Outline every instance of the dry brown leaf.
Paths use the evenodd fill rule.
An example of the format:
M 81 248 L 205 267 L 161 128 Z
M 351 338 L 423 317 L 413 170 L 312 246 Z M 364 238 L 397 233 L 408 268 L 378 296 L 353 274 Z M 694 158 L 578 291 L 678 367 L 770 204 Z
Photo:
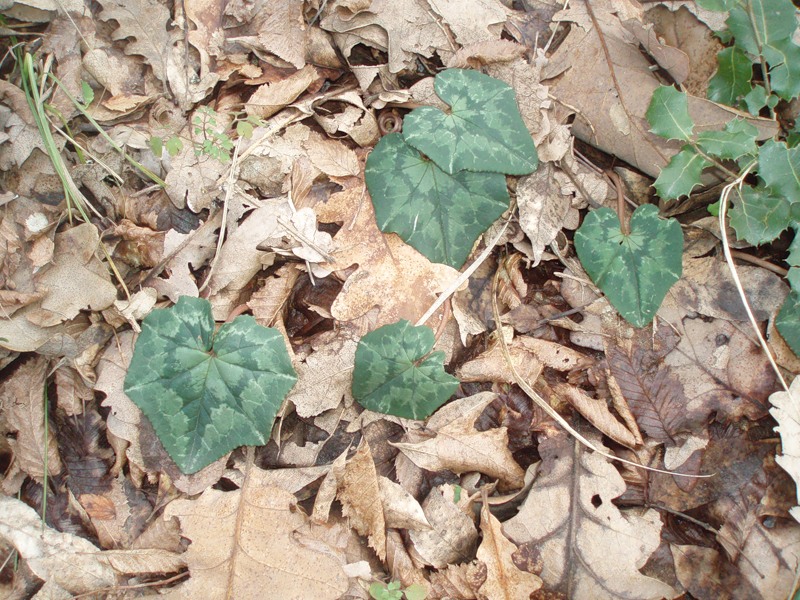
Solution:
M 496 396 L 491 393 L 481 393 L 476 395 L 456 400 L 438 411 L 428 422 L 428 429 L 436 435 L 424 441 L 413 443 L 402 442 L 394 444 L 407 457 L 419 467 L 431 471 L 449 470 L 458 474 L 476 471 L 500 480 L 501 486 L 512 489 L 523 487 L 524 472 L 514 459 L 508 448 L 508 436 L 506 428 L 502 427 L 479 432 L 474 427 L 475 421 L 483 410 Z
M 385 477 L 379 476 L 378 481 L 383 509 L 387 527 L 395 529 L 429 529 L 430 525 L 427 520 L 421 506 L 415 498 L 401 486 Z
M 308 522 L 292 494 L 260 483 L 260 469 L 252 467 L 241 488 L 230 492 L 208 489 L 195 500 L 175 500 L 165 508 L 165 515 L 180 519 L 183 535 L 192 541 L 185 555 L 191 574 L 190 580 L 170 591 L 169 598 L 189 598 L 227 596 L 239 599 L 262 598 L 266 589 L 273 597 L 298 600 L 310 597 L 336 600 L 348 589 L 348 582 L 339 561 L 328 554 L 302 547 L 294 538 L 294 532 Z
M 789 392 L 774 392 L 769 399 L 772 406 L 770 413 L 779 425 L 774 429 L 781 435 L 781 454 L 776 457 L 777 463 L 791 476 L 795 483 L 797 503 L 789 512 L 800 523 L 800 399 L 800 375 L 791 382 Z
M 458 378 L 463 382 L 478 382 L 491 381 L 501 383 L 515 383 L 515 378 L 506 360 L 500 345 L 495 343 L 490 348 L 474 358 L 464 363 L 456 372 Z M 542 372 L 544 367 L 534 352 L 524 346 L 520 341 L 521 337 L 517 337 L 508 344 L 509 353 L 517 371 L 526 381 L 532 384 L 538 379 Z
M 602 29 L 619 90 L 615 84 L 598 35 L 584 5 L 579 3 L 556 15 L 553 20 L 580 22 L 582 26 L 572 28 L 566 39 L 552 55 L 542 74 L 542 80 L 551 84 L 550 92 L 566 114 L 578 112 L 572 130 L 575 136 L 637 167 L 654 178 L 680 148 L 680 144 L 668 142 L 649 132 L 644 118 L 652 93 L 660 85 L 647 59 L 641 52 L 639 40 L 628 41 L 631 37 L 621 24 L 628 19 L 641 20 L 641 5 L 629 3 L 615 3 L 609 6 L 593 5 L 595 15 Z M 766 119 L 754 118 L 730 108 L 719 105 L 700 97 L 689 96 L 689 111 L 697 127 L 719 129 L 734 117 L 742 116 L 757 126 L 763 139 L 775 135 L 775 124 Z M 577 55 L 582 57 L 578 62 L 573 58 Z
M 261 287 L 252 294 L 247 304 L 258 324 L 267 327 L 271 326 L 280 313 L 291 294 L 294 285 L 301 273 L 299 266 L 291 262 L 279 267 L 275 273 L 275 277 L 267 278 Z
M 585 450 L 575 441 L 564 435 L 541 442 L 539 447 L 542 463 L 529 494 L 517 515 L 503 524 L 503 531 L 517 544 L 533 542 L 540 548 L 544 563 L 542 576 L 545 591 L 570 592 L 570 598 L 577 600 L 590 599 L 594 600 L 627 597 L 656 600 L 675 597 L 675 591 L 665 583 L 638 572 L 660 543 L 661 520 L 656 510 L 621 512 L 612 501 L 626 490 L 626 485 L 614 467 L 602 456 Z
M 428 597 L 430 597 L 430 585 L 424 574 L 423 570 L 418 568 L 414 565 L 408 552 L 405 547 L 402 537 L 398 531 L 390 529 L 387 533 L 387 556 L 386 563 L 392 579 L 400 581 L 405 588 L 413 584 L 421 585 L 428 593 Z
M 59 408 L 64 411 L 66 415 L 70 416 L 82 413 L 86 404 L 94 398 L 92 390 L 86 384 L 75 369 L 67 366 L 62 366 L 57 369 L 55 373 L 56 392 Z
M 442 569 L 453 563 L 459 563 L 471 559 L 479 535 L 471 517 L 466 513 L 471 513 L 471 506 L 462 506 L 468 501 L 462 496 L 460 503 L 455 501 L 455 485 L 442 485 L 432 489 L 424 501 L 422 507 L 431 528 L 420 530 L 410 530 L 409 535 L 417 555 L 427 564 Z
M 296 100 L 320 76 L 316 68 L 311 65 L 307 65 L 300 70 L 274 83 L 264 84 L 257 88 L 245 104 L 245 109 L 248 115 L 263 119 L 269 118 Z
M 297 69 L 301 69 L 305 66 L 306 44 L 306 37 L 310 32 L 303 15 L 303 0 L 287 0 L 283 2 L 245 2 L 229 3 L 225 8 L 225 12 L 243 24 L 240 35 L 236 37 L 229 37 L 228 41 L 244 45 L 260 52 L 268 52 L 291 64 Z
M 344 270 L 357 264 L 359 268 L 348 277 L 342 290 L 331 307 L 331 313 L 336 320 L 351 321 L 363 317 L 375 309 L 379 311 L 370 328 L 392 323 L 405 318 L 414 323 L 458 275 L 456 270 L 445 265 L 432 263 L 394 234 L 384 236 L 376 226 L 371 202 L 363 184 L 360 180 L 357 185 L 335 194 L 325 203 L 315 207 L 320 222 L 345 222 L 334 238 L 336 250 L 333 254 L 336 263 L 328 266 L 335 270 Z M 428 324 L 434 326 L 437 322 L 433 320 Z
M 324 138 L 312 132 L 304 146 L 313 165 L 328 176 L 336 177 L 358 176 L 362 167 L 355 152 L 339 141 Z
M 604 399 L 593 398 L 579 388 L 566 384 L 556 384 L 553 389 L 559 397 L 567 401 L 585 418 L 596 428 L 601 432 L 618 443 L 629 448 L 635 448 L 641 444 L 641 438 L 637 438 L 636 434 L 626 427 L 612 412 Z
M 386 523 L 381 499 L 382 497 L 374 462 L 367 442 L 363 441 L 355 455 L 346 462 L 342 475 L 338 483 L 337 497 L 342 504 L 344 516 L 348 517 L 352 526 L 360 535 L 368 537 L 370 546 L 383 561 L 386 557 Z
M 476 581 L 475 568 L 472 564 L 449 564 L 447 568 L 435 571 L 430 575 L 431 587 L 431 598 L 446 598 L 456 600 L 474 600 L 479 598 L 476 591 L 482 581 Z
M 317 112 L 313 115 L 316 121 L 328 135 L 336 137 L 339 132 L 349 135 L 353 141 L 363 148 L 373 147 L 380 137 L 377 121 L 372 111 L 366 108 L 359 94 L 354 91 L 347 91 L 337 97 L 344 105 L 344 111 L 332 114 Z
M 481 512 L 481 522 L 480 527 L 483 537 L 482 541 L 477 551 L 477 559 L 483 562 L 487 568 L 486 580 L 479 589 L 480 593 L 493 600 L 514 600 L 527 597 L 542 586 L 542 580 L 535 574 L 520 570 L 513 561 L 512 556 L 517 550 L 517 546 L 507 539 L 503 533 L 500 522 L 490 512 L 488 502 L 484 502 Z
M 457 43 L 462 46 L 489 41 L 499 41 L 509 10 L 498 0 L 476 0 L 470 3 L 469 10 L 464 10 L 463 4 L 458 0 L 428 0 L 429 7 L 441 17 L 455 37 Z
M 295 406 L 298 414 L 302 417 L 312 417 L 339 406 L 343 399 L 347 404 L 352 403 L 351 385 L 353 368 L 357 343 L 353 335 L 345 328 L 341 328 L 315 342 L 313 352 L 301 363 L 296 365 L 298 376 L 298 382 L 287 397 Z
M 175 553 L 157 549 L 101 551 L 89 541 L 72 534 L 59 532 L 43 524 L 40 517 L 33 509 L 16 499 L 0 496 L 0 536 L 14 546 L 29 568 L 42 580 L 49 581 L 72 594 L 81 594 L 91 592 L 116 585 L 118 575 L 149 574 L 158 574 L 178 571 L 186 565 L 184 557 Z
M 53 430 L 49 428 L 45 436 L 45 385 L 50 361 L 41 356 L 34 356 L 25 361 L 10 375 L 5 379 L 4 384 L 0 389 L 0 413 L 3 417 L 3 426 L 17 467 L 41 483 L 45 474 L 45 465 L 50 476 L 56 476 L 62 471 L 62 465 L 57 443 Z
M 490 64 L 508 62 L 520 58 L 525 54 L 526 50 L 525 46 L 508 40 L 501 39 L 478 42 L 466 45 L 457 51 L 449 60 L 447 64 L 447 68 L 471 68 L 478 69 Z

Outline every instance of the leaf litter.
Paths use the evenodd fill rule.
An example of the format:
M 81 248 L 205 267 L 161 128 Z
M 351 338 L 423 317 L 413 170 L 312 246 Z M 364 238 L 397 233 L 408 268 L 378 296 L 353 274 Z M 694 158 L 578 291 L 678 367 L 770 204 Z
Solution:
M 682 145 L 654 135 L 644 121 L 651 94 L 660 84 L 652 63 L 689 89 L 688 115 L 706 144 L 739 112 L 704 98 L 719 45 L 709 43 L 712 12 L 658 5 L 645 12 L 636 2 L 529 3 L 385 2 L 188 3 L 175 8 L 158 0 L 101 1 L 93 19 L 77 0 L 53 9 L 19 0 L 6 24 L 16 36 L 29 19 L 46 44 L 35 57 L 37 73 L 49 68 L 83 107 L 72 103 L 59 87 L 50 91 L 56 146 L 96 212 L 88 224 L 67 219 L 61 186 L 16 74 L 7 69 L 0 88 L 0 168 L 3 173 L 0 260 L 0 390 L 3 592 L 19 597 L 68 595 L 257 597 L 267 584 L 282 598 L 368 598 L 372 582 L 420 586 L 430 598 L 522 598 L 539 591 L 573 598 L 790 597 L 799 570 L 797 385 L 783 392 L 751 329 L 720 251 L 719 229 L 706 228 L 683 247 L 682 276 L 655 311 L 654 324 L 637 331 L 597 291 L 569 245 L 588 208 L 613 207 L 615 182 L 604 173 L 618 158 L 645 175 L 645 190 Z M 458 259 L 434 263 L 378 223 L 364 177 L 367 158 L 381 138 L 400 130 L 404 116 L 423 106 L 445 122 L 450 108 L 438 98 L 433 77 L 445 67 L 479 70 L 509 85 L 540 164 L 531 175 L 508 177 L 511 220 L 492 249 L 499 228 L 478 239 L 459 239 Z M 248 312 L 287 350 L 298 378 L 263 445 L 209 459 L 188 476 L 174 463 L 151 422 L 122 389 L 144 318 L 185 298 L 207 298 L 217 325 Z M 482 250 L 489 257 L 426 323 L 435 343 L 405 365 L 415 374 L 434 351 L 455 391 L 415 421 L 365 410 L 352 395 L 359 340 L 384 326 L 418 320 Z M 742 284 L 788 380 L 800 371 L 772 324 L 789 286 L 760 262 L 738 268 Z M 628 461 L 678 474 L 645 471 L 607 459 L 570 439 L 517 385 L 519 375 L 597 449 Z M 758 243 L 773 237 L 768 218 L 742 211 L 735 199 L 730 223 Z M 82 111 L 131 156 L 166 182 L 162 189 L 126 163 Z M 736 126 L 763 141 L 778 131 L 775 119 L 748 116 Z M 796 191 L 778 162 L 765 175 L 789 197 Z M 781 260 L 781 247 L 761 246 L 759 257 Z M 625 174 L 633 204 L 647 203 Z M 494 294 L 491 283 L 498 268 L 507 276 Z M 158 156 L 147 141 L 154 136 L 165 142 Z M 684 227 L 699 225 L 686 203 Z M 408 135 L 426 137 L 412 117 Z M 194 117 L 211 115 L 215 124 L 197 126 Z M 484 216 L 487 228 L 506 205 Z M 458 118 L 457 97 L 443 96 Z M 791 168 L 794 153 L 779 156 Z M 383 365 L 366 367 L 380 378 Z

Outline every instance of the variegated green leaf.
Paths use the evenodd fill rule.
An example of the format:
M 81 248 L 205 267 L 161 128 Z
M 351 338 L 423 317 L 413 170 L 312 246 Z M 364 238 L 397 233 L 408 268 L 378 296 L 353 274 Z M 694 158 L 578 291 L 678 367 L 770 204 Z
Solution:
M 789 149 L 785 143 L 769 140 L 761 148 L 759 154 L 759 175 L 769 187 L 792 203 L 800 202 L 800 146 Z
M 783 338 L 795 354 L 800 356 L 800 292 L 794 290 L 789 295 L 784 302 L 776 318 L 775 324 L 778 331 Z
M 742 49 L 734 46 L 720 51 L 717 56 L 718 62 L 718 70 L 708 83 L 707 96 L 710 100 L 732 106 L 736 106 L 740 98 L 746 96 L 752 89 L 751 82 L 753 65 L 751 60 Z
M 702 171 L 711 164 L 690 146 L 686 144 L 681 151 L 672 158 L 666 167 L 662 169 L 653 185 L 661 199 L 676 199 L 684 195 L 688 195 L 695 186 L 699 184 Z
M 667 139 L 676 139 L 684 141 L 691 140 L 694 124 L 688 112 L 688 100 L 687 95 L 670 86 L 661 86 L 654 91 L 646 113 L 646 117 L 651 126 L 651 131 L 656 134 Z
M 444 353 L 440 351 L 429 354 L 435 342 L 433 331 L 426 326 L 414 327 L 407 321 L 403 320 L 397 323 L 384 326 L 363 336 L 356 350 L 352 389 L 353 397 L 363 406 L 369 410 L 411 419 L 425 419 L 451 397 L 460 382 L 443 370 Z
M 464 170 L 523 175 L 533 172 L 538 164 L 538 158 L 532 138 L 520 116 L 513 89 L 504 82 L 472 70 L 449 69 L 438 74 L 435 79 L 435 89 L 438 96 L 451 107 L 449 114 L 432 107 L 417 108 L 405 117 L 403 127 L 405 141 L 431 159 L 445 172 L 451 174 Z
M 669 289 L 681 277 L 683 238 L 679 223 L 674 219 L 665 220 L 659 217 L 658 210 L 655 206 L 647 204 L 637 207 L 630 220 L 630 233 L 626 235 L 622 233 L 617 213 L 608 208 L 600 208 L 589 213 L 575 235 L 574 240 L 576 251 L 583 267 L 594 282 L 604 293 L 610 302 L 626 320 L 638 328 L 650 323 Z
M 389 134 L 382 138 L 367 159 L 365 177 L 375 210 L 377 224 L 383 232 L 397 232 L 402 239 L 433 261 L 460 268 L 469 254 L 477 238 L 508 208 L 509 200 L 504 174 L 464 171 L 451 175 L 445 173 L 432 161 L 425 158 L 415 149 L 404 142 L 401 134 Z
M 251 316 L 240 316 L 230 323 L 223 324 L 215 335 L 210 303 L 206 300 L 184 296 L 171 308 L 154 310 L 144 319 L 124 384 L 125 392 L 149 419 L 163 445 L 183 473 L 194 473 L 241 445 L 264 445 L 269 438 L 275 416 L 285 396 L 295 383 L 296 377 L 281 334 L 277 330 L 259 326 Z
M 743 188 L 742 192 L 736 194 L 737 197 L 730 212 L 730 222 L 739 240 L 745 240 L 751 244 L 758 245 L 773 241 L 790 225 L 790 203 L 783 197 L 770 193 L 769 189 L 748 187 Z
M 707 131 L 697 134 L 696 142 L 703 152 L 725 159 L 736 160 L 745 155 L 753 155 L 757 152 L 756 141 L 758 131 L 755 126 L 742 119 L 735 119 L 728 122 L 723 131 Z

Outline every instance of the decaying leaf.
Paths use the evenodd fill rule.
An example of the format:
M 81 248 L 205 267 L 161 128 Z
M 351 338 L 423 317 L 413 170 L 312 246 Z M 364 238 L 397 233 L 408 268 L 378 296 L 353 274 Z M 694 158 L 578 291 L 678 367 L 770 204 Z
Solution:
M 544 589 L 566 593 L 575 600 L 627 597 L 658 599 L 674 597 L 674 590 L 662 581 L 643 575 L 639 570 L 660 543 L 661 520 L 656 510 L 621 512 L 611 501 L 625 490 L 625 483 L 611 464 L 598 454 L 585 451 L 577 442 L 563 435 L 540 443 L 539 451 L 543 461 L 533 486 L 518 514 L 503 524 L 503 530 L 510 539 L 519 544 L 533 542 L 538 546 L 544 561 L 542 575 Z
M 416 553 L 424 562 L 437 568 L 445 568 L 448 564 L 463 562 L 473 554 L 478 535 L 476 527 L 468 513 L 471 509 L 461 506 L 467 502 L 463 495 L 459 503 L 455 497 L 455 487 L 451 485 L 444 485 L 433 488 L 422 504 L 423 511 L 432 528 L 423 530 L 412 530 L 409 534 Z
M 780 435 L 782 448 L 781 453 L 776 459 L 778 463 L 786 472 L 790 474 L 798 489 L 797 493 L 798 503 L 800 505 L 800 377 L 795 377 L 791 384 L 789 392 L 777 392 L 772 394 L 769 399 L 773 407 L 769 411 L 778 423 L 776 430 Z M 794 506 L 790 511 L 795 520 L 800 521 L 800 506 Z
M 472 471 L 476 471 L 500 480 L 500 485 L 510 489 L 520 488 L 523 484 L 524 472 L 514 459 L 508 448 L 508 436 L 505 426 L 480 432 L 473 427 L 484 408 L 496 397 L 491 393 L 483 393 L 452 402 L 439 411 L 428 422 L 428 429 L 436 435 L 426 440 L 415 443 L 401 442 L 394 444 L 400 451 L 419 467 L 431 471 L 449 470 L 459 474 Z

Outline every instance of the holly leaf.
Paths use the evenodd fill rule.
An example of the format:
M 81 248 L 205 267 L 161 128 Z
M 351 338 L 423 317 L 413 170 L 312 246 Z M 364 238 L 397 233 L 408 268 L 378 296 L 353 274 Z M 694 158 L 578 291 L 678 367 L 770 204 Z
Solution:
M 788 101 L 800 94 L 800 47 L 791 39 L 786 38 L 772 43 L 764 47 L 764 55 L 770 66 L 769 77 L 772 90 L 782 98 Z
M 769 140 L 761 148 L 759 154 L 759 175 L 769 187 L 792 203 L 800 202 L 800 147 L 788 148 L 785 143 Z
M 708 84 L 707 96 L 710 100 L 730 106 L 736 106 L 740 98 L 745 96 L 752 90 L 751 81 L 753 65 L 746 53 L 739 47 L 733 46 L 720 51 L 717 56 L 718 62 L 717 71 Z
M 636 327 L 642 327 L 650 323 L 669 289 L 681 277 L 683 238 L 679 223 L 674 219 L 665 220 L 660 218 L 657 207 L 648 204 L 637 207 L 630 220 L 630 234 L 622 234 L 618 215 L 610 208 L 600 208 L 589 213 L 575 235 L 574 241 L 577 253 L 582 265 L 590 277 L 624 318 Z
M 282 337 L 277 330 L 259 326 L 252 316 L 240 316 L 230 323 L 223 324 L 215 334 L 211 306 L 207 300 L 183 296 L 173 308 L 154 310 L 144 319 L 125 380 L 124 391 L 149 419 L 164 447 L 183 473 L 190 474 L 200 470 L 238 446 L 265 444 L 269 438 L 275 416 L 285 396 L 297 380 Z
M 723 131 L 706 131 L 698 134 L 696 142 L 704 152 L 725 159 L 735 160 L 746 155 L 753 155 L 757 152 L 756 141 L 758 131 L 755 126 L 742 119 L 735 119 L 728 122 Z
M 688 195 L 695 186 L 699 184 L 702 171 L 712 163 L 699 154 L 691 146 L 686 145 L 678 154 L 674 155 L 666 167 L 662 169 L 653 185 L 661 199 L 676 199 L 684 195 Z
M 367 159 L 365 177 L 375 210 L 376 221 L 381 231 L 398 233 L 402 239 L 432 261 L 460 268 L 471 251 L 476 239 L 508 208 L 509 200 L 504 174 L 496 173 L 480 173 L 465 171 L 450 175 L 441 170 L 434 162 L 425 158 L 416 150 L 404 142 L 401 134 L 389 134 L 382 138 Z
M 794 353 L 800 357 L 800 293 L 794 289 L 785 300 L 776 318 L 775 324 L 778 331 Z
M 356 350 L 352 389 L 353 397 L 363 406 L 369 410 L 411 419 L 425 419 L 449 399 L 459 385 L 459 380 L 445 372 L 443 367 L 444 353 L 440 351 L 429 354 L 435 342 L 433 331 L 425 326 L 414 327 L 405 319 L 395 323 L 381 327 L 362 337 Z
M 435 79 L 435 90 L 438 96 L 451 107 L 449 114 L 432 107 L 423 107 L 414 110 L 404 118 L 403 133 L 406 142 L 431 159 L 445 172 L 451 174 L 464 170 L 524 175 L 532 172 L 538 167 L 538 158 L 533 140 L 523 121 L 516 103 L 513 89 L 503 82 L 473 70 L 449 69 L 438 74 Z
M 660 86 L 653 93 L 646 115 L 647 119 L 651 126 L 651 131 L 656 134 L 667 139 L 677 139 L 685 141 L 691 140 L 694 124 L 688 112 L 688 102 L 687 95 L 670 86 Z
M 790 204 L 785 198 L 771 193 L 769 189 L 749 187 L 745 187 L 739 195 L 730 212 L 730 222 L 736 231 L 737 239 L 744 240 L 753 245 L 760 245 L 772 241 L 780 235 L 790 224 L 791 209 Z
M 735 45 L 756 56 L 760 55 L 765 45 L 772 45 L 778 41 L 790 38 L 797 27 L 796 10 L 791 0 L 748 0 L 745 6 L 735 6 L 731 8 L 727 22 L 728 28 L 735 38 Z

